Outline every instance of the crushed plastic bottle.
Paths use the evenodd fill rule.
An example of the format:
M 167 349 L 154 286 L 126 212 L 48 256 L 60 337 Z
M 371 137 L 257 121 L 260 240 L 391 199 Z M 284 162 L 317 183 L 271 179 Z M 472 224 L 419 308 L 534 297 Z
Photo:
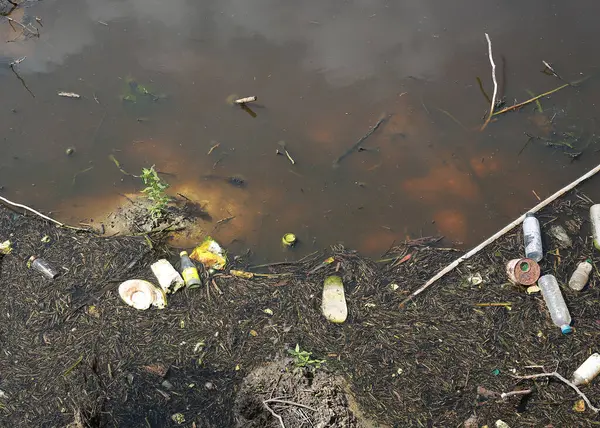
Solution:
M 581 262 L 573 273 L 570 279 L 568 284 L 570 288 L 576 291 L 580 291 L 584 288 L 588 281 L 592 268 L 591 260 L 588 260 Z
M 549 274 L 539 278 L 538 285 L 541 290 L 543 298 L 550 313 L 553 321 L 556 326 L 560 327 L 563 334 L 568 334 L 572 332 L 571 321 L 571 317 L 556 279 L 553 275 Z
M 600 204 L 595 204 L 590 207 L 590 218 L 592 226 L 592 232 L 594 245 L 596 249 L 600 250 Z
M 576 386 L 590 383 L 600 372 L 600 354 L 594 353 L 573 373 L 571 382 Z
M 180 260 L 182 275 L 186 286 L 191 289 L 200 287 L 202 284 L 201 280 L 200 280 L 198 271 L 196 267 L 188 255 L 187 251 L 180 251 Z
M 531 213 L 527 213 L 523 225 L 525 252 L 526 257 L 532 259 L 537 262 L 541 261 L 543 257 L 543 251 L 541 235 L 540 224 L 536 217 Z
M 54 270 L 52 266 L 45 260 L 32 255 L 28 261 L 28 266 L 39 272 L 44 276 L 49 279 L 54 279 L 58 276 L 58 272 Z

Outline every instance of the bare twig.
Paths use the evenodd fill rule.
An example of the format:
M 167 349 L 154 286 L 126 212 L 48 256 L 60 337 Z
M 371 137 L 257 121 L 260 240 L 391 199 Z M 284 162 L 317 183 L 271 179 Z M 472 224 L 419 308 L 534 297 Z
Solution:
M 461 263 L 479 252 L 487 246 L 510 231 L 514 228 L 522 223 L 525 218 L 524 214 L 500 230 L 480 244 L 462 256 L 440 271 L 423 285 L 410 294 L 407 298 L 400 303 L 400 308 L 403 308 L 408 303 L 438 280 L 453 270 Z M 529 212 L 534 213 L 542 209 L 557 199 L 583 182 L 596 174 L 600 171 L 600 164 L 593 169 L 568 185 L 559 190 L 549 197 L 532 208 Z
M 25 56 L 21 58 L 13 61 L 9 64 L 10 67 L 14 67 L 14 66 L 19 64 L 24 61 L 27 57 Z
M 19 75 L 15 68 L 16 65 L 18 65 L 26 59 L 26 57 L 22 57 L 22 58 L 16 60 L 10 63 L 9 65 L 12 71 L 20 81 L 25 89 L 29 92 L 32 97 L 35 98 L 35 96 L 31 90 L 29 88 L 22 77 Z
M 505 399 L 511 396 L 523 395 L 527 395 L 532 393 L 532 389 L 527 389 L 523 390 L 517 390 L 505 393 L 501 393 L 500 396 L 500 398 Z
M 0 200 L 9 205 L 27 210 L 39 216 L 44 219 L 53 223 L 61 227 L 68 228 L 74 230 L 90 232 L 90 229 L 80 228 L 64 224 L 41 213 L 32 208 L 25 205 L 13 202 L 1 196 L 0 195 Z
M 263 404 L 268 411 L 277 419 L 279 420 L 281 427 L 282 428 L 286 428 L 286 427 L 281 416 L 274 412 L 264 400 L 263 403 Z
M 478 385 L 477 390 L 478 395 L 487 399 L 494 399 L 499 398 L 504 400 L 511 396 L 524 395 L 532 394 L 533 390 L 532 389 L 516 390 L 504 393 L 500 393 L 483 387 Z
M 485 35 L 488 44 L 489 58 L 492 68 L 492 77 L 494 85 L 494 89 L 493 94 L 491 101 L 490 111 L 484 124 L 482 125 L 481 130 L 485 129 L 489 123 L 494 113 L 495 106 L 498 87 L 495 70 L 496 70 L 496 66 L 493 59 L 492 50 L 492 46 L 491 41 L 488 34 L 486 32 Z
M 36 37 L 40 36 L 39 30 L 36 28 L 33 29 L 28 26 L 25 25 L 20 22 L 15 20 L 9 16 L 5 16 L 5 17 L 9 22 L 12 26 L 13 23 L 16 24 L 21 27 L 32 35 Z
M 554 377 L 564 383 L 575 391 L 586 403 L 590 409 L 596 413 L 600 412 L 600 409 L 593 406 L 590 401 L 587 397 L 578 387 L 558 373 L 557 371 L 551 372 L 531 375 L 523 376 L 518 376 L 512 375 L 512 377 L 519 379 L 532 379 L 541 378 Z
M 548 96 L 565 88 L 572 85 L 571 83 L 567 83 L 554 89 L 544 93 L 531 98 L 525 101 L 503 109 L 492 114 L 494 116 L 500 115 L 509 111 L 515 110 L 526 105 L 546 96 Z
M 268 399 L 263 401 L 265 402 L 263 403 L 278 403 L 291 405 L 304 408 L 312 411 L 317 412 L 317 409 L 298 403 L 290 401 L 277 399 Z

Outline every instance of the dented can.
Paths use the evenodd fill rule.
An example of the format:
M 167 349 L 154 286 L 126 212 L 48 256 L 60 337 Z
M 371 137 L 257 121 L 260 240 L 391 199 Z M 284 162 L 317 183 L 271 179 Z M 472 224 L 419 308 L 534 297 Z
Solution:
M 540 276 L 540 268 L 537 262 L 529 258 L 523 258 L 519 259 L 513 259 L 508 262 L 506 266 L 506 271 L 510 282 L 514 284 L 530 286 L 529 285 L 534 285 Z

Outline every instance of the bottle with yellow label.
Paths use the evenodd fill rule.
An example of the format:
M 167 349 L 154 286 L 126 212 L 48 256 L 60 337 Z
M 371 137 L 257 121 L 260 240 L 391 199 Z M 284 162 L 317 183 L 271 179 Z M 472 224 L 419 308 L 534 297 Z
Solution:
M 200 279 L 198 271 L 196 267 L 188 255 L 187 251 L 180 251 L 180 260 L 182 275 L 186 286 L 191 289 L 200 287 L 202 283 Z

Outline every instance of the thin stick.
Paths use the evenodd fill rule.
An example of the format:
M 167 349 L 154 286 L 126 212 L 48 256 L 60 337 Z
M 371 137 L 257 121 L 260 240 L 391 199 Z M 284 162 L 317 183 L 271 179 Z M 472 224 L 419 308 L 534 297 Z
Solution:
M 264 400 L 263 403 L 263 404 L 268 411 L 276 418 L 279 420 L 281 427 L 282 428 L 286 428 L 286 427 L 281 416 L 274 412 L 268 405 Z
M 265 402 L 263 403 L 279 403 L 291 405 L 301 407 L 312 411 L 317 412 L 317 410 L 311 407 L 298 403 L 290 401 L 277 399 L 268 399 L 263 401 Z
M 0 200 L 9 205 L 27 210 L 39 216 L 44 219 L 49 221 L 61 227 L 68 228 L 74 230 L 90 232 L 90 229 L 80 228 L 67 225 L 51 218 L 25 205 L 13 202 L 5 198 L 0 196 Z
M 476 254 L 490 244 L 510 231 L 514 228 L 522 223 L 525 218 L 525 213 L 517 219 L 465 254 L 457 259 L 445 268 L 440 271 L 423 285 L 408 296 L 405 300 L 400 303 L 400 308 L 402 308 L 415 297 L 424 291 L 438 280 L 453 270 L 464 261 Z M 534 213 L 544 208 L 555 200 L 574 188 L 582 182 L 593 176 L 600 171 L 600 164 L 579 178 L 541 202 L 528 212 Z
M 523 376 L 513 376 L 514 378 L 521 379 L 532 379 L 546 377 L 554 377 L 558 379 L 574 390 L 586 403 L 590 409 L 596 413 L 600 412 L 600 409 L 593 406 L 590 401 L 584 393 L 580 391 L 578 387 L 558 373 L 559 372 L 554 371 L 554 372 L 543 373 L 539 374 Z
M 494 110 L 495 106 L 498 87 L 495 70 L 496 70 L 496 66 L 493 59 L 492 50 L 492 46 L 491 41 L 488 34 L 486 32 L 485 35 L 488 44 L 489 58 L 492 68 L 492 77 L 494 85 L 494 89 L 492 98 L 491 102 L 490 111 L 486 120 L 481 128 L 482 131 L 486 128 L 494 114 Z
M 567 83 L 552 90 L 536 96 L 525 101 L 509 107 L 503 109 L 492 114 L 492 116 L 495 116 L 517 109 L 535 101 L 546 96 L 548 96 L 565 88 L 572 85 L 571 83 Z
M 517 390 L 500 394 L 500 398 L 505 399 L 511 396 L 522 395 L 527 395 L 532 393 L 532 390 L 530 389 L 526 389 L 524 390 Z
M 12 24 L 14 23 L 18 25 L 29 32 L 31 34 L 37 37 L 40 37 L 39 31 L 36 27 L 34 32 L 32 29 L 18 21 L 17 21 L 10 17 L 6 16 L 4 17 Z

